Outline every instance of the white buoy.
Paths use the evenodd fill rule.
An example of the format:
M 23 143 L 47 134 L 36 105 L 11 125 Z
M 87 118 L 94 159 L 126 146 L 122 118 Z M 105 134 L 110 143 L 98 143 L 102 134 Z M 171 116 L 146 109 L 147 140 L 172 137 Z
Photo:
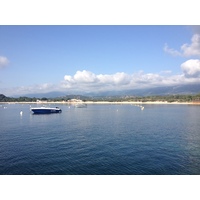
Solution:
M 21 111 L 20 114 L 21 116 L 23 113 L 23 111 Z
M 144 107 L 141 107 L 141 110 L 144 110 Z

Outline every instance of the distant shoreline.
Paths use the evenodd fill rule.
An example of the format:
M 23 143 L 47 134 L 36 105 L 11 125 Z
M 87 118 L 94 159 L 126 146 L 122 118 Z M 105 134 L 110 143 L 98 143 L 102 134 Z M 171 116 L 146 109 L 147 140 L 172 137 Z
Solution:
M 0 104 L 39 104 L 37 105 L 44 104 L 65 104 L 72 105 L 80 103 L 91 104 L 111 104 L 117 105 L 122 104 L 126 105 L 127 104 L 137 104 L 135 105 L 142 104 L 150 104 L 157 105 L 161 104 L 174 105 L 200 105 L 200 102 L 175 102 L 159 101 L 154 101 L 142 102 L 138 102 L 126 101 L 118 102 L 100 101 L 95 102 L 91 101 L 79 102 L 70 102 L 62 101 L 64 102 L 59 101 L 55 102 L 50 102 L 42 101 L 40 102 L 0 102 Z

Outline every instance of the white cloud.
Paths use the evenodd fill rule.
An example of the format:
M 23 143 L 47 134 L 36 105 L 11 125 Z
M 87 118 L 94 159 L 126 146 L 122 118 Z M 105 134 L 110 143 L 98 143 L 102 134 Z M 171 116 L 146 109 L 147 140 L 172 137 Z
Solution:
M 1 88 L 1 93 L 7 96 L 13 96 L 17 95 L 18 96 L 22 96 L 27 94 L 42 93 L 46 93 L 54 91 L 58 91 L 60 90 L 60 86 L 58 85 L 53 84 L 49 83 L 43 83 L 45 84 L 40 84 L 25 86 L 16 87 L 8 88 Z
M 186 77 L 191 78 L 189 77 L 193 78 L 197 78 L 200 77 L 200 60 L 196 59 L 191 59 L 185 62 L 181 65 L 181 68 L 185 76 Z
M 200 56 L 200 34 L 194 34 L 192 38 L 191 39 L 191 44 L 184 44 L 180 47 L 180 51 L 176 50 L 172 48 L 169 48 L 167 44 L 165 44 L 164 48 L 163 48 L 165 52 L 166 52 L 174 56 L 182 56 L 186 57 L 195 56 Z
M 200 56 L 200 36 L 199 34 L 195 34 L 195 36 L 194 34 L 191 40 L 191 44 L 185 44 L 181 46 L 181 51 L 182 51 L 184 56 L 188 57 L 189 56 Z
M 163 86 L 171 86 L 183 84 L 194 83 L 200 83 L 200 60 L 188 60 L 181 65 L 182 73 L 174 75 L 169 71 L 157 73 L 145 73 L 141 71 L 131 74 L 127 74 L 123 72 L 119 72 L 112 74 L 96 74 L 92 72 L 84 70 L 82 71 L 78 71 L 73 75 L 65 75 L 64 80 L 57 84 L 51 84 L 47 83 L 38 85 L 26 86 L 7 89 L 2 90 L 3 94 L 11 96 L 14 95 L 20 95 L 32 93 L 44 93 L 54 91 L 61 91 L 69 94 L 78 93 L 80 94 L 93 92 L 118 91 L 137 89 L 145 88 L 149 88 Z
M 93 73 L 89 71 L 84 70 L 82 71 L 77 71 L 75 75 L 74 76 L 74 81 L 78 82 L 79 83 L 93 83 L 97 81 L 96 79 L 96 75 Z
M 165 52 L 171 54 L 173 56 L 181 56 L 181 53 L 178 51 L 171 48 L 170 49 L 166 43 L 163 49 Z
M 130 83 L 131 77 L 130 75 L 126 74 L 123 72 L 118 72 L 118 73 L 111 75 L 101 75 L 103 74 L 97 75 L 98 82 L 99 81 L 101 83 L 111 84 L 116 85 L 126 85 Z
M 9 63 L 9 62 L 8 58 L 4 56 L 0 56 L 0 69 L 8 65 Z
M 89 91 L 89 90 L 97 88 L 100 90 L 112 89 L 116 89 L 117 86 L 122 87 L 123 87 L 126 85 L 130 84 L 131 78 L 131 76 L 123 72 L 119 72 L 115 74 L 107 75 L 109 74 L 101 74 L 97 75 L 89 71 L 84 70 L 82 71 L 77 71 L 74 76 L 66 75 L 64 76 L 64 80 L 62 83 L 62 87 L 64 88 L 73 89 L 77 90 L 84 87 L 85 89 Z
M 163 86 L 167 86 L 186 83 L 184 84 L 191 83 L 200 82 L 198 73 L 200 72 L 200 68 L 198 70 L 197 63 L 193 66 L 191 60 L 180 65 L 182 70 L 183 70 L 183 74 L 173 75 L 168 70 L 166 73 L 160 72 L 162 73 L 145 73 L 141 71 L 137 73 L 131 74 L 127 74 L 123 72 L 119 72 L 114 74 L 95 74 L 89 71 L 83 70 L 85 71 L 77 71 L 73 77 L 68 75 L 64 76 L 64 80 L 61 87 L 67 91 L 94 92 L 106 91 L 110 91 L 114 90 L 115 91 L 135 89 L 142 88 L 147 88 Z

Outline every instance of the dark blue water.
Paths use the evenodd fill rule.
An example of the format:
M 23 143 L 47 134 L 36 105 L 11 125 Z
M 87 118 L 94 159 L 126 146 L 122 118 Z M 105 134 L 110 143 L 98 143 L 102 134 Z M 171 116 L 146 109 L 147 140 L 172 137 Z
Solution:
M 0 107 L 0 174 L 33 174 L 37 175 L 52 174 L 68 174 L 107 175 L 115 174 L 136 175 L 146 175 L 150 174 L 154 175 L 185 174 L 200 174 L 200 106 L 176 105 L 145 105 L 145 109 L 141 112 L 140 108 L 132 105 L 90 105 L 86 108 L 76 108 L 65 105 L 59 105 L 63 112 L 59 114 L 36 115 L 30 114 L 30 105 L 26 104 L 3 104 Z M 19 116 L 22 109 L 23 115 Z

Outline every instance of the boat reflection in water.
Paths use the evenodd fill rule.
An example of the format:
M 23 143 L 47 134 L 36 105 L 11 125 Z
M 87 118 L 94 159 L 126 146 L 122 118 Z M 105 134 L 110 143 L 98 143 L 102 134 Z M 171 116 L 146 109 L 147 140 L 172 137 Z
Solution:
M 49 114 L 56 113 L 60 113 L 63 111 L 58 107 L 53 108 L 49 107 L 37 107 L 35 108 L 31 108 L 31 111 L 35 114 Z
M 79 103 L 75 104 L 75 107 L 78 108 L 86 108 L 87 106 L 87 104 L 83 103 Z

